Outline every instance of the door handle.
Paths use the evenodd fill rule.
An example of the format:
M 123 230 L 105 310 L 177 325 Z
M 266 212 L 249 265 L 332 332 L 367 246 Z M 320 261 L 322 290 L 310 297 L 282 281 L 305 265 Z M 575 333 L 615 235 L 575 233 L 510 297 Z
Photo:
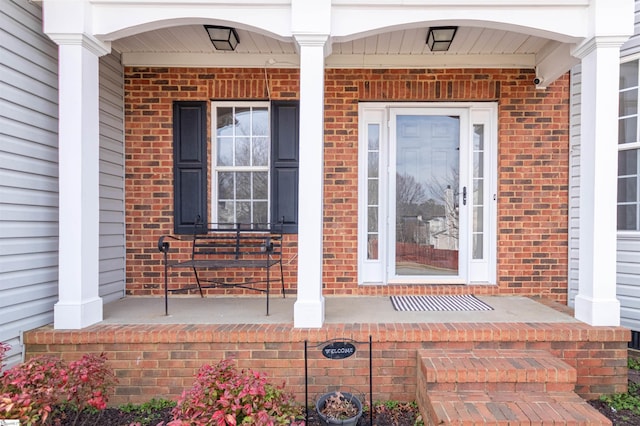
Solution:
M 465 187 L 467 186 L 463 187 L 463 205 L 466 205 L 467 197 L 467 187 Z

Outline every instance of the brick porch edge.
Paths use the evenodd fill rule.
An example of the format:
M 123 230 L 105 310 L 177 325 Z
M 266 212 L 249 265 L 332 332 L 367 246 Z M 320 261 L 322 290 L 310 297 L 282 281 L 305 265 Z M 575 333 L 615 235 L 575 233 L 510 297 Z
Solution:
M 49 326 L 24 333 L 27 357 L 45 353 L 75 359 L 86 353 L 106 353 L 120 381 L 112 404 L 146 401 L 153 397 L 175 397 L 191 385 L 197 369 L 203 364 L 214 363 L 223 358 L 235 359 L 239 367 L 263 371 L 277 383 L 285 382 L 300 401 L 304 400 L 304 341 L 314 344 L 335 338 L 365 341 L 372 335 L 374 400 L 414 401 L 416 394 L 417 372 L 416 352 L 420 349 L 453 348 L 460 349 L 485 348 L 546 350 L 577 369 L 576 392 L 585 399 L 592 399 L 604 394 L 627 391 L 627 343 L 630 337 L 630 331 L 621 327 L 593 327 L 580 323 L 395 323 L 391 324 L 328 324 L 320 329 L 296 329 L 291 324 L 250 325 L 97 325 L 81 330 L 54 330 Z M 330 361 L 331 365 L 319 362 L 311 368 L 310 392 L 318 392 L 328 385 L 360 386 L 368 375 L 367 363 L 360 368 L 345 368 Z M 368 350 L 356 356 L 368 360 Z

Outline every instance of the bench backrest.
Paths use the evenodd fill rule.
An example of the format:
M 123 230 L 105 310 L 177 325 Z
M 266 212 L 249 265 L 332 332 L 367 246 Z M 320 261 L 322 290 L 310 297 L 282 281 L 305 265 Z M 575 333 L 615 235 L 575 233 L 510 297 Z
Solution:
M 234 259 L 264 259 L 268 254 L 271 259 L 282 259 L 282 232 L 274 230 L 267 224 L 210 224 L 206 227 L 200 226 L 194 235 L 192 259 L 204 259 L 212 257 Z

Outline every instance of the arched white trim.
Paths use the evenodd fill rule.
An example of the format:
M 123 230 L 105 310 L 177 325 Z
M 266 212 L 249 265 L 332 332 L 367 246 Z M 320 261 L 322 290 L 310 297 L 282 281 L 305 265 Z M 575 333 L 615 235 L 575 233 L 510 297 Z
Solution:
M 114 40 L 143 32 L 180 25 L 197 24 L 212 24 L 225 25 L 257 32 L 282 40 L 291 41 L 291 11 L 289 6 L 281 4 L 267 5 L 244 4 L 240 3 L 219 5 L 213 4 L 204 5 L 175 1 L 159 7 L 150 7 L 149 3 L 131 2 L 124 2 L 95 5 L 92 11 L 92 27 L 96 37 L 106 40 Z
M 450 25 L 481 27 L 516 32 L 536 36 L 567 43 L 576 43 L 588 34 L 587 9 L 583 7 L 558 8 L 550 12 L 548 7 L 530 6 L 516 9 L 484 5 L 480 7 L 469 8 L 449 7 L 410 8 L 402 7 L 389 9 L 381 8 L 334 8 L 332 15 L 332 36 L 336 42 L 348 41 L 387 31 L 424 27 Z

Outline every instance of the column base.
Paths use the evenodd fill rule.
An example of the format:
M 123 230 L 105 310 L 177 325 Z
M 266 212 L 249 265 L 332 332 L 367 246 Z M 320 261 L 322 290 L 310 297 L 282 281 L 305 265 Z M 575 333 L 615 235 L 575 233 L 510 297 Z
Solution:
M 305 301 L 297 300 L 294 305 L 294 328 L 321 328 L 324 322 L 324 297 L 321 296 L 319 300 L 315 301 Z
M 76 303 L 69 303 L 59 302 L 54 305 L 54 329 L 81 329 L 97 323 L 103 321 L 103 303 L 102 298 L 99 297 Z
M 616 299 L 595 299 L 580 295 L 575 297 L 575 318 L 588 324 L 594 326 L 620 326 L 620 302 Z

